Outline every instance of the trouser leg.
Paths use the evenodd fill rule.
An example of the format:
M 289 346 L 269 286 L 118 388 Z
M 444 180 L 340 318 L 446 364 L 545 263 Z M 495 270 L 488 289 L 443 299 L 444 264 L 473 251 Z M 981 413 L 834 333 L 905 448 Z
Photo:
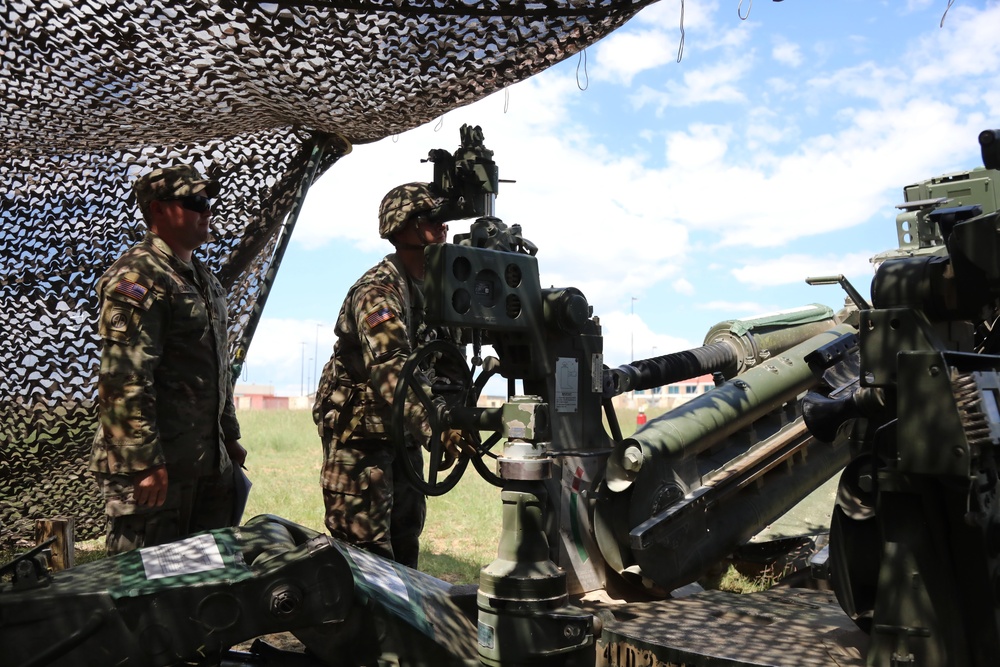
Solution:
M 137 506 L 134 501 L 133 475 L 97 475 L 105 499 L 108 522 L 106 544 L 109 555 L 172 542 L 197 532 L 231 525 L 234 498 L 232 481 L 216 475 L 204 477 L 185 477 L 177 471 L 168 468 L 167 498 L 161 507 Z
M 393 451 L 387 444 L 379 442 L 351 441 L 350 446 L 335 442 L 324 443 L 327 455 L 322 474 L 326 527 L 334 538 L 390 559 L 394 557 L 390 534 L 390 525 L 393 503 L 392 468 Z
M 396 561 L 414 569 L 418 568 L 419 539 L 424 526 L 426 515 L 426 496 L 412 485 L 400 466 L 408 464 L 397 458 L 393 463 L 393 483 L 394 501 L 391 517 L 391 542 Z M 422 475 L 423 467 L 423 457 L 419 446 L 406 449 L 410 466 Z

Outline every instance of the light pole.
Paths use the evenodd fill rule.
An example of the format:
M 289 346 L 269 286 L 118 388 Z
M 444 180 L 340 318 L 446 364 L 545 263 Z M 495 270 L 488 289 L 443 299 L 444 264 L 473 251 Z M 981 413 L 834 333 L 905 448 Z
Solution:
M 313 375 L 314 385 L 318 384 L 318 337 L 321 324 L 317 322 L 316 329 L 316 333 L 314 347 L 314 362 Z
M 307 343 L 303 340 L 301 343 L 301 361 L 300 384 L 300 396 L 304 395 L 305 377 L 305 357 L 304 353 L 305 347 Z
M 631 351 L 630 353 L 631 357 L 631 361 L 635 361 L 634 348 L 634 304 L 637 299 L 636 297 L 631 297 L 630 309 L 631 347 Z

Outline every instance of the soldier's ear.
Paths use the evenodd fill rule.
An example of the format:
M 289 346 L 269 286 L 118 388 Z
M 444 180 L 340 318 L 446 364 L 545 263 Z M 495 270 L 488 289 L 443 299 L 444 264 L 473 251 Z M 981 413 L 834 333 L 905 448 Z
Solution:
M 165 204 L 163 201 L 157 200 L 150 201 L 148 206 L 149 214 L 147 222 L 149 229 L 155 233 L 157 233 L 157 221 L 162 219 L 163 211 Z

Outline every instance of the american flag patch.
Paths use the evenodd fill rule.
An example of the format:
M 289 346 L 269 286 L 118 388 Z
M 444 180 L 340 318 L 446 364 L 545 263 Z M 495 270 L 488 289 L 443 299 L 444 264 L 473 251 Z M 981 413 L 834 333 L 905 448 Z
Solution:
M 146 297 L 148 290 L 140 285 L 130 280 L 122 278 L 118 283 L 114 289 L 114 291 L 134 300 L 140 302 Z
M 369 329 L 373 328 L 381 324 L 394 318 L 395 314 L 388 309 L 388 308 L 382 308 L 372 312 L 364 319 Z

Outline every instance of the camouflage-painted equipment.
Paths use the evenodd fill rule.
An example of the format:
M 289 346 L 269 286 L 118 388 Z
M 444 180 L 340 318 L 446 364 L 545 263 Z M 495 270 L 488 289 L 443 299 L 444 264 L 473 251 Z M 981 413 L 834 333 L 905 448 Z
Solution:
M 463 125 L 460 129 L 460 147 L 453 152 L 442 149 L 430 150 L 427 161 L 434 163 L 434 180 L 430 183 L 408 183 L 392 189 L 382 200 L 379 211 L 379 233 L 382 238 L 388 238 L 402 227 L 413 215 L 424 214 L 431 220 L 442 222 L 480 216 L 492 216 L 495 198 L 498 193 L 499 183 L 498 169 L 492 158 L 493 152 L 485 147 L 483 130 L 478 126 Z
M 497 166 L 493 160 L 493 151 L 485 148 L 483 130 L 478 126 L 463 125 L 460 129 L 460 146 L 453 153 L 440 149 L 430 150 L 427 160 L 434 164 L 434 188 L 448 200 L 448 206 L 441 213 L 441 219 L 450 220 L 493 215 L 495 198 L 499 193 L 499 174 Z
M 641 595 L 662 595 L 693 580 L 843 467 L 851 451 L 844 441 L 832 446 L 814 439 L 803 424 L 797 399 L 820 382 L 818 370 L 836 369 L 838 377 L 849 377 L 852 361 L 856 367 L 856 346 L 841 340 L 857 333 L 856 308 L 837 313 L 816 305 L 751 320 L 725 322 L 709 331 L 704 354 L 688 351 L 611 370 L 603 366 L 601 329 L 584 295 L 575 288 L 541 288 L 534 248 L 516 229 L 488 216 L 474 222 L 468 235 L 456 235 L 456 243 L 427 247 L 424 289 L 427 321 L 472 330 L 474 341 L 489 341 L 498 357 L 483 360 L 484 373 L 462 386 L 434 387 L 421 400 L 428 406 L 443 398 L 448 406 L 434 415 L 429 469 L 422 471 L 429 493 L 445 492 L 466 469 L 465 458 L 502 490 L 504 525 L 498 559 L 482 571 L 478 601 L 480 660 L 489 666 L 553 660 L 558 655 L 582 662 L 600 641 L 597 629 L 589 629 L 584 610 L 564 608 L 565 595 L 605 589 L 613 580 L 631 583 Z M 734 377 L 700 399 L 647 424 L 633 439 L 609 438 L 601 423 L 602 408 L 614 430 L 616 419 L 610 398 L 629 389 L 646 388 L 715 371 Z M 449 428 L 464 428 L 471 440 L 481 431 L 493 433 L 439 481 L 435 441 Z M 524 392 L 497 408 L 475 408 L 476 389 L 494 372 L 522 383 Z M 420 383 L 406 376 L 417 368 L 421 355 L 434 353 L 434 344 L 413 354 L 397 387 L 397 399 Z M 568 644 L 557 646 L 546 640 L 558 632 L 539 630 L 563 618 Z M 718 509 L 709 520 L 703 512 L 709 505 Z M 793 463 L 798 475 L 784 472 Z M 398 408 L 393 422 L 403 422 Z
M 705 347 L 609 370 L 601 367 L 599 325 L 577 289 L 540 290 L 534 256 L 471 244 L 440 246 L 426 250 L 428 319 L 481 331 L 499 353 L 490 370 L 523 382 L 525 393 L 499 409 L 470 409 L 456 403 L 442 419 L 447 427 L 496 428 L 506 437 L 501 456 L 488 451 L 495 437 L 471 455 L 474 462 L 497 457 L 497 478 L 507 492 L 527 463 L 544 483 L 549 501 L 539 509 L 553 561 L 568 570 L 569 591 L 607 587 L 612 572 L 646 593 L 662 594 L 695 578 L 844 466 L 830 547 L 832 579 L 839 601 L 859 627 L 872 635 L 866 664 L 987 665 L 1000 655 L 997 594 L 990 578 L 1000 563 L 987 544 L 1000 519 L 996 446 L 1000 439 L 1000 344 L 993 327 L 1000 305 L 1000 213 L 982 214 L 982 204 L 942 208 L 947 198 L 928 198 L 916 187 L 905 190 L 930 233 L 902 237 L 905 257 L 880 256 L 870 303 L 841 276 L 810 279 L 813 284 L 841 283 L 850 306 L 837 314 L 817 305 L 745 322 L 723 322 L 708 333 Z M 721 377 L 716 389 L 654 420 L 623 441 L 612 427 L 612 442 L 584 417 L 613 395 L 709 372 Z M 692 659 L 692 655 L 615 629 L 598 639 L 598 644 L 647 650 L 666 662 Z M 994 173 L 975 170 L 940 182 L 954 198 L 979 191 L 993 210 Z M 489 567 L 483 575 L 479 619 L 491 642 L 499 599 L 491 599 Z M 518 645 L 518 657 L 547 655 L 548 648 L 509 628 L 509 644 L 497 636 L 497 646 Z M 587 496 L 593 513 L 565 513 Z M 498 659 L 481 640 L 480 657 L 489 664 Z M 989 132 L 981 136 L 985 153 L 998 134 Z M 538 440 L 526 446 L 514 433 L 528 433 Z M 742 665 L 745 658 L 735 650 L 724 655 Z M 864 554 L 882 554 L 876 568 Z M 637 653 L 616 654 L 625 665 Z M 522 418 L 523 405 L 531 405 L 531 419 Z M 544 431 L 531 426 L 543 414 Z M 768 664 L 784 664 L 781 658 L 768 655 Z M 508 454 L 516 464 L 505 471 Z
M 872 285 L 872 308 L 861 312 L 859 381 L 839 396 L 810 395 L 805 402 L 811 430 L 828 438 L 848 434 L 857 452 L 842 475 L 832 522 L 830 558 L 833 585 L 844 609 L 871 637 L 868 665 L 908 664 L 985 666 L 995 664 L 1000 653 L 1000 595 L 995 584 L 1000 561 L 994 539 L 1000 520 L 998 454 L 1000 442 L 1000 343 L 994 329 L 1000 303 L 1000 219 L 994 193 L 1000 172 L 976 169 L 906 187 L 907 204 L 916 210 L 916 238 L 900 238 L 900 255 L 883 254 Z M 985 166 L 995 167 L 995 130 L 980 134 Z
M 16 563 L 13 583 L 0 584 L 0 633 L 5 665 L 163 666 L 185 664 L 261 664 L 262 656 L 228 650 L 245 639 L 288 630 L 309 649 L 309 656 L 261 647 L 271 665 L 317 665 L 374 664 L 383 652 L 419 657 L 422 664 L 467 665 L 476 657 L 474 624 L 459 606 L 471 593 L 356 549 L 301 526 L 273 516 L 257 516 L 242 527 L 209 531 L 170 544 L 138 550 L 48 575 L 30 558 Z

